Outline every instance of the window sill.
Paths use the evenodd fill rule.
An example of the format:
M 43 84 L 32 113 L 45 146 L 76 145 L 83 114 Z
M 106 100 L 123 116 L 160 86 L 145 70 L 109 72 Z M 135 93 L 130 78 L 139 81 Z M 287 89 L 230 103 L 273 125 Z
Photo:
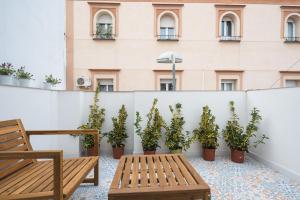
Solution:
M 114 41 L 117 39 L 113 38 L 106 38 L 108 39 L 104 38 L 93 38 L 93 40 L 97 40 L 95 41 L 99 40 L 108 41 Z

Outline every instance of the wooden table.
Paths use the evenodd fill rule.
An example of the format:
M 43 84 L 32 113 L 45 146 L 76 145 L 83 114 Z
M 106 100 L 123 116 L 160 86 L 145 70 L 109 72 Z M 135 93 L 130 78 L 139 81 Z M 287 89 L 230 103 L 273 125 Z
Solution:
M 206 200 L 210 199 L 210 188 L 186 159 L 182 154 L 158 154 L 154 155 L 133 155 L 123 156 L 120 160 L 108 194 L 108 200 L 161 200 L 165 199 L 172 200 L 179 200 L 202 199 Z

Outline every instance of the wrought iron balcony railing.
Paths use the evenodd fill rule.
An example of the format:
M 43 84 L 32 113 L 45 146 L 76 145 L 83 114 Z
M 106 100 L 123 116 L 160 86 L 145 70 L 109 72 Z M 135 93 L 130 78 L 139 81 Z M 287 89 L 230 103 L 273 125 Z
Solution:
M 99 34 L 94 34 L 93 37 L 94 40 L 115 40 L 115 34 L 107 33 L 97 33 Z
M 295 42 L 300 42 L 300 37 L 284 37 L 285 42 L 292 42 L 290 43 Z
M 157 35 L 157 40 L 160 41 L 178 41 L 179 39 L 178 40 L 178 35 Z
M 239 42 L 241 40 L 241 36 L 220 36 L 220 41 L 234 41 Z

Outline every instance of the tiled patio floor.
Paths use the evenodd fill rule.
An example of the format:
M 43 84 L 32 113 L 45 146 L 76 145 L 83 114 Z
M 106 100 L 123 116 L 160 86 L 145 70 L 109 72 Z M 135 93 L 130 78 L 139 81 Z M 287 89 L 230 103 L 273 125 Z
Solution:
M 290 180 L 281 174 L 248 157 L 244 164 L 236 164 L 231 162 L 228 158 L 222 157 L 218 157 L 215 162 L 207 162 L 200 158 L 189 158 L 190 161 L 200 174 L 206 181 L 212 189 L 212 199 L 215 200 L 300 200 L 300 184 Z M 79 187 L 72 197 L 71 200 L 92 200 L 94 199 L 107 200 L 107 193 L 117 165 L 118 161 L 108 156 L 101 156 L 100 165 L 100 183 L 99 187 L 88 185 Z

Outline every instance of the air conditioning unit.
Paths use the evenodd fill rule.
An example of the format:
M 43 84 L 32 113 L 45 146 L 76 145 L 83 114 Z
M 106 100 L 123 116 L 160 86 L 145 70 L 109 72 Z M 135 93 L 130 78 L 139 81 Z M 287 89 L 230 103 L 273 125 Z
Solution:
M 88 77 L 80 76 L 82 77 L 78 77 L 76 80 L 76 86 L 79 87 L 85 87 L 87 88 L 91 86 L 91 79 Z

